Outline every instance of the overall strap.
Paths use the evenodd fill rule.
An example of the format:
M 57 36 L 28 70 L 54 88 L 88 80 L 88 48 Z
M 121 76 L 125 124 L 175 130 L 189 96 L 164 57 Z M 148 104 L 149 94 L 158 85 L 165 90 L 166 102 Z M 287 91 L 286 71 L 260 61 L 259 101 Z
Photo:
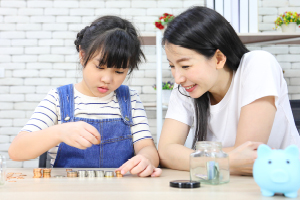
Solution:
M 118 100 L 121 112 L 122 118 L 125 123 L 130 126 L 133 125 L 132 117 L 131 98 L 130 94 L 129 87 L 125 85 L 121 85 L 116 91 L 116 95 Z
M 59 96 L 60 107 L 61 115 L 61 123 L 65 123 L 68 122 L 73 121 L 74 115 L 74 97 L 73 84 L 69 84 L 69 85 L 62 86 L 58 88 L 57 89 Z

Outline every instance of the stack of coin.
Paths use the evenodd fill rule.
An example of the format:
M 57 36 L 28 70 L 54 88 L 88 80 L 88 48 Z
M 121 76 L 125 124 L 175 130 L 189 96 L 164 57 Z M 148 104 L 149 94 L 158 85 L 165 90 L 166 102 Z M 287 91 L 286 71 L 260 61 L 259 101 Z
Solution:
M 86 170 L 78 170 L 78 177 L 86 177 Z
M 50 178 L 51 176 L 51 169 L 50 168 L 47 168 L 43 169 L 43 177 L 46 178 Z
M 123 177 L 123 174 L 122 176 L 121 171 L 116 171 L 116 177 Z
M 33 178 L 41 178 L 42 176 L 41 170 L 43 169 L 40 168 L 34 168 L 33 171 L 34 175 Z
M 105 177 L 114 177 L 114 172 L 112 171 L 106 171 L 105 173 Z
M 87 170 L 87 177 L 95 177 L 95 171 L 93 170 Z
M 67 177 L 77 177 L 77 171 L 67 171 Z
M 71 169 L 66 169 L 66 172 L 70 171 L 74 171 Z
M 96 172 L 96 177 L 104 177 L 104 171 L 102 170 L 98 170 L 94 171 Z

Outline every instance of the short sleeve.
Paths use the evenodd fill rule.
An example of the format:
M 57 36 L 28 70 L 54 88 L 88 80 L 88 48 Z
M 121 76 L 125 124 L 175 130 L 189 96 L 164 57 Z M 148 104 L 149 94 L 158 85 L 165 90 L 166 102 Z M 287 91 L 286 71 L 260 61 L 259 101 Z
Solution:
M 242 100 L 241 98 L 242 107 L 249 104 L 258 99 L 268 96 L 275 96 L 275 105 L 277 109 L 278 103 L 278 99 L 280 92 L 280 88 L 283 77 L 282 70 L 280 66 L 275 57 L 271 54 L 267 52 L 263 51 L 253 51 L 248 53 L 242 58 L 241 65 L 242 69 L 241 80 L 241 86 Z
M 130 89 L 131 98 L 132 114 L 133 124 L 131 127 L 131 129 L 133 137 L 133 143 L 135 143 L 144 139 L 153 139 L 151 134 L 148 122 L 146 113 L 144 107 L 136 90 Z
M 165 118 L 168 118 L 176 120 L 181 122 L 190 126 L 192 126 L 194 121 L 194 109 L 193 100 L 188 94 L 181 86 L 178 90 L 178 84 L 175 84 L 173 89 L 171 93 L 170 99 L 167 112 Z
M 58 94 L 56 89 L 53 89 L 49 91 L 49 92 L 46 96 L 39 104 L 35 109 L 34 112 L 29 120 L 26 125 L 22 128 L 20 132 L 22 131 L 31 132 L 42 130 L 51 126 L 58 124 L 58 119 L 60 116 L 59 109 L 59 105 Z

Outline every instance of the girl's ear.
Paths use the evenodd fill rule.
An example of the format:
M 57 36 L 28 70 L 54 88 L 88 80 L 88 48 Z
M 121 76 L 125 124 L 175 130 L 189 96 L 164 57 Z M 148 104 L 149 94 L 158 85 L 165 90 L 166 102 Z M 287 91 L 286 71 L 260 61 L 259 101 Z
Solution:
M 224 67 L 227 59 L 225 55 L 224 55 L 218 48 L 215 54 L 215 56 L 217 61 L 216 65 L 217 63 L 217 69 L 220 69 Z
M 80 63 L 83 67 L 83 59 L 85 54 L 83 50 L 82 50 L 80 46 L 79 47 L 79 57 Z

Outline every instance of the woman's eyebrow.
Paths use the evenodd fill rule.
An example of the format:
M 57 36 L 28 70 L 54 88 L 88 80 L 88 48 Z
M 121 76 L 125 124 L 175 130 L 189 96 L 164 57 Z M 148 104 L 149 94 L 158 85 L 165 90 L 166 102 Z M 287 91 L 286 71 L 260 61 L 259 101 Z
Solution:
M 183 57 L 185 58 L 181 58 L 176 61 L 176 63 L 182 62 L 183 61 L 187 61 L 191 59 L 190 57 Z M 170 63 L 172 61 L 170 61 L 167 59 Z

